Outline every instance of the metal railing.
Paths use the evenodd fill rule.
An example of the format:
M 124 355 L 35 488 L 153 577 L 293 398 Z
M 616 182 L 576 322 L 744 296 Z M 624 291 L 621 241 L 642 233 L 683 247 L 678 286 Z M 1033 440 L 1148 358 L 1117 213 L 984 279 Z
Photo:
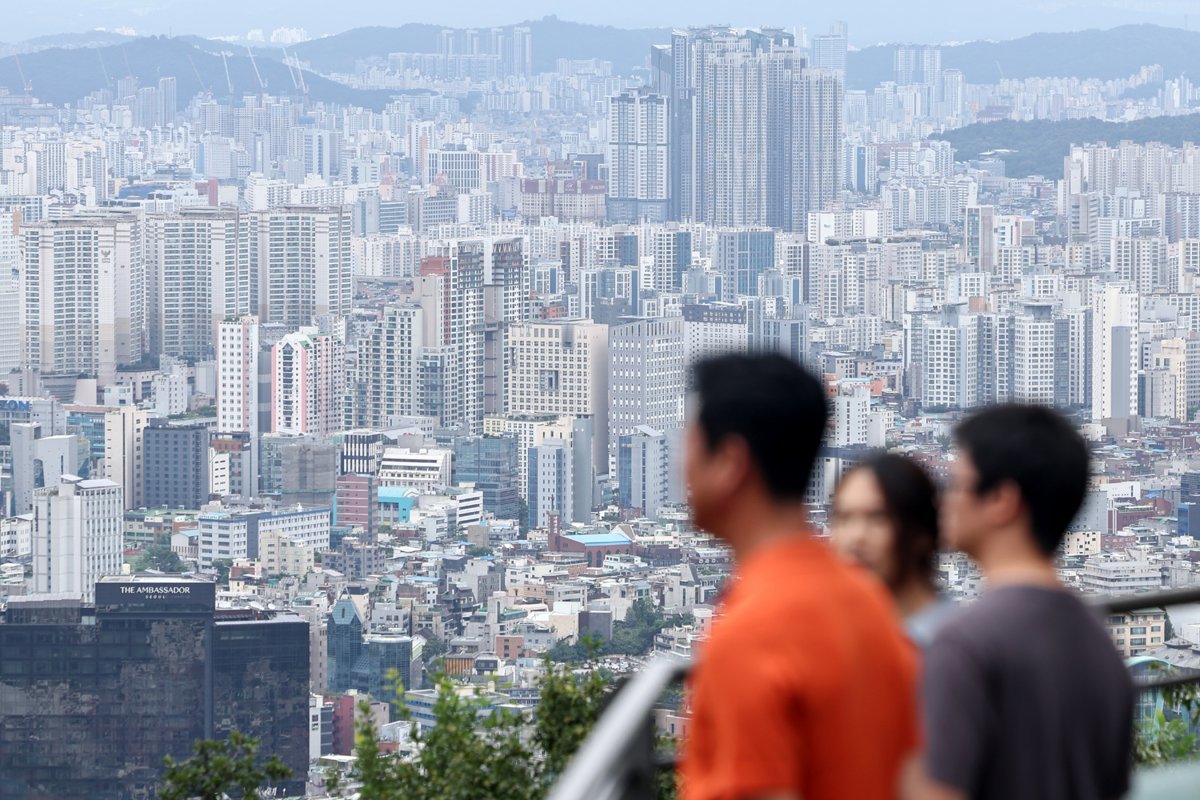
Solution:
M 548 800 L 653 800 L 656 793 L 657 772 L 664 767 L 673 767 L 674 760 L 661 761 L 657 758 L 653 711 L 663 692 L 687 675 L 691 662 L 681 658 L 661 657 L 651 662 L 617 691 L 596 725 L 551 790 Z M 1114 614 L 1200 603 L 1200 587 L 1093 600 L 1094 605 L 1105 613 Z M 1172 675 L 1137 682 L 1138 691 L 1150 691 L 1200 682 L 1200 674 Z

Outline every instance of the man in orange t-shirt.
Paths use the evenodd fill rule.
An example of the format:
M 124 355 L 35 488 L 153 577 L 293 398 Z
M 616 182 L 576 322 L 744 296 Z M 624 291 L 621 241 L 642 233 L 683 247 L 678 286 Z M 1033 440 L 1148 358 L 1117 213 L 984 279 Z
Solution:
M 689 686 L 692 715 L 679 772 L 684 800 L 743 800 L 751 798 L 826 800 L 894 798 L 919 745 L 916 652 L 905 638 L 886 591 L 867 574 L 843 562 L 810 536 L 804 499 L 828 416 L 823 386 L 797 364 L 779 355 L 729 355 L 699 363 L 693 372 L 695 408 L 688 429 L 686 469 L 695 523 L 726 541 L 734 551 L 736 570 L 711 636 L 703 646 Z

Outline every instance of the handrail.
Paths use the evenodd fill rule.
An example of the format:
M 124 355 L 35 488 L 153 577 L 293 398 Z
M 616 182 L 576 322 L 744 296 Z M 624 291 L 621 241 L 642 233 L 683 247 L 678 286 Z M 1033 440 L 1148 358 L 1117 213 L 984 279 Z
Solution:
M 653 758 L 653 734 L 649 713 L 665 690 L 685 675 L 690 665 L 688 661 L 678 658 L 661 657 L 652 661 L 617 693 L 554 786 L 547 800 L 577 800 L 583 798 L 606 800 L 622 796 L 624 785 L 623 776 L 629 778 L 632 771 L 640 769 L 644 772 L 643 779 L 652 783 L 655 769 Z M 636 752 L 647 739 L 638 735 L 643 729 L 648 736 L 649 747 L 645 753 Z
M 1200 586 L 1190 588 L 1159 591 L 1128 595 L 1114 598 L 1110 597 L 1095 598 L 1093 602 L 1108 613 L 1126 613 L 1140 610 L 1195 603 L 1200 603 Z

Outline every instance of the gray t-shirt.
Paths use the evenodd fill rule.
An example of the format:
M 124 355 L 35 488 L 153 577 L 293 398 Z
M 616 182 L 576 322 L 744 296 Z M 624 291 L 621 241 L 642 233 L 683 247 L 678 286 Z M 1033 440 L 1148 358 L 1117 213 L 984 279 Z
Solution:
M 1066 590 L 1026 586 L 1009 586 L 988 590 L 976 603 L 946 622 L 927 651 L 923 696 L 927 736 L 927 763 L 930 777 L 973 798 L 1036 800 L 1103 800 L 1120 797 L 1127 792 L 1133 740 L 1134 689 L 1131 678 L 1097 614 Z

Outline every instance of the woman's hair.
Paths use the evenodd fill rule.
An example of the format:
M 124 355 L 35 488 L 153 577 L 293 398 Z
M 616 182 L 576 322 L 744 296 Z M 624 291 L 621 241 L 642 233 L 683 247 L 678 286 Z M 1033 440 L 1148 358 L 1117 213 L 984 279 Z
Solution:
M 914 461 L 906 457 L 889 453 L 881 453 L 871 457 L 853 469 L 867 471 L 876 479 L 884 499 L 885 507 L 894 529 L 893 546 L 894 574 L 886 577 L 893 590 L 915 579 L 930 586 L 934 581 L 935 562 L 939 541 L 937 489 L 925 470 Z

